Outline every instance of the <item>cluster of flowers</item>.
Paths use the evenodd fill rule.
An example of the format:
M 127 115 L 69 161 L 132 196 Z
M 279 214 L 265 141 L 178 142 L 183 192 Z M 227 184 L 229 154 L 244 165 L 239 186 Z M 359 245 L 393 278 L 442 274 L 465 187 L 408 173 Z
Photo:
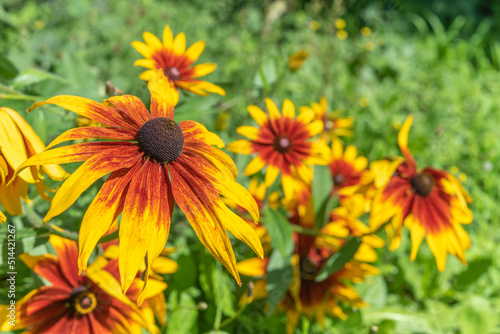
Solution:
M 176 264 L 163 257 L 175 202 L 182 211 L 206 249 L 241 283 L 240 274 L 259 278 L 243 303 L 266 295 L 266 278 L 271 248 L 264 208 L 280 208 L 294 228 L 292 257 L 293 277 L 280 305 L 289 315 L 289 330 L 293 329 L 300 315 L 315 316 L 321 324 L 326 313 L 345 318 L 341 303 L 358 308 L 366 305 L 351 285 L 379 272 L 371 263 L 377 259 L 376 250 L 386 243 L 374 233 L 384 226 L 392 249 L 399 247 L 403 225 L 407 226 L 411 234 L 413 260 L 424 237 L 435 256 L 439 270 L 443 270 L 448 252 L 465 263 L 465 251 L 471 244 L 461 225 L 472 221 L 472 214 L 467 207 L 470 198 L 456 179 L 447 172 L 431 168 L 418 169 L 406 143 L 412 120 L 411 115 L 401 128 L 398 140 L 403 157 L 371 162 L 358 154 L 354 145 L 344 148 L 339 136 L 352 136 L 353 119 L 329 112 L 326 99 L 296 111 L 291 100 L 285 100 L 281 112 L 270 98 L 265 100 L 267 112 L 253 105 L 247 108 L 257 126 L 241 126 L 236 131 L 247 138 L 230 143 L 226 149 L 234 153 L 256 155 L 243 172 L 248 176 L 265 172 L 263 184 L 254 177 L 248 190 L 235 181 L 237 170 L 231 158 L 219 149 L 225 146 L 218 136 L 195 121 L 174 122 L 174 109 L 179 99 L 179 89 L 202 95 L 210 93 L 225 94 L 224 89 L 198 78 L 215 70 L 216 64 L 193 65 L 204 49 L 204 42 L 197 42 L 187 49 L 184 33 L 174 36 L 167 25 L 161 40 L 149 32 L 143 34 L 145 42 L 131 43 L 145 57 L 134 64 L 148 68 L 139 78 L 147 81 L 152 100 L 149 111 L 137 97 L 125 95 L 111 97 L 100 103 L 77 96 L 57 96 L 33 105 L 28 111 L 47 104 L 57 105 L 89 119 L 92 126 L 77 127 L 62 134 L 46 147 L 22 117 L 10 108 L 0 108 L 0 202 L 9 215 L 22 214 L 21 198 L 28 202 L 28 183 L 35 184 L 41 197 L 52 202 L 44 223 L 66 211 L 87 188 L 103 176 L 109 175 L 82 218 L 78 243 L 53 235 L 50 240 L 58 255 L 31 256 L 26 253 L 20 257 L 29 267 L 53 284 L 33 291 L 20 301 L 16 329 L 28 328 L 33 332 L 57 332 L 65 328 L 77 328 L 81 332 L 129 332 L 144 327 L 155 333 L 154 316 L 161 323 L 165 317 L 164 282 L 159 275 L 176 271 Z M 328 165 L 333 186 L 328 197 L 338 199 L 339 205 L 327 213 L 328 221 L 318 226 L 315 222 L 313 188 L 314 165 Z M 237 264 L 227 231 L 250 247 L 258 256 Z M 331 260 L 354 241 L 358 243 L 354 255 L 334 271 L 325 271 Z M 101 237 L 118 229 L 119 243 L 101 244 L 102 254 L 88 266 L 88 262 Z M 50 189 L 43 184 L 43 173 L 62 183 L 52 199 L 47 193 Z M 69 176 L 58 164 L 83 161 L 82 165 Z M 279 176 L 283 190 L 265 196 Z M 87 141 L 60 147 L 63 142 L 83 139 Z M 359 220 L 369 214 L 369 226 Z M 1 213 L 0 218 L 4 223 L 7 217 Z M 46 306 L 55 311 L 47 314 Z M 266 224 L 260 226 L 261 215 Z

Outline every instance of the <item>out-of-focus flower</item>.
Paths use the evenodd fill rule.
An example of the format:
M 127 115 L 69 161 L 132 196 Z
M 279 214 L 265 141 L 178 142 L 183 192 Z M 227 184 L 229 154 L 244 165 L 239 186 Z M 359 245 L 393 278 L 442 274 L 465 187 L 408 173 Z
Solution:
M 309 26 L 311 30 L 316 31 L 320 28 L 320 25 L 318 21 L 317 21 L 314 20 L 310 22 Z
M 336 34 L 338 39 L 343 40 L 347 39 L 348 38 L 348 34 L 347 31 L 343 30 L 338 30 Z
M 414 117 L 410 115 L 403 125 L 398 136 L 399 147 L 405 158 L 404 162 L 400 163 L 392 176 L 387 183 L 374 198 L 370 215 L 370 225 L 375 229 L 390 220 L 385 230 L 392 239 L 390 249 L 393 250 L 400 246 L 403 224 L 409 228 L 412 242 L 411 261 L 415 259 L 420 245 L 425 235 L 429 247 L 436 258 L 437 266 L 440 271 L 444 270 L 448 253 L 456 256 L 464 263 L 466 263 L 465 252 L 470 246 L 470 239 L 461 225 L 471 223 L 474 217 L 466 204 L 472 201 L 469 195 L 455 177 L 445 171 L 427 167 L 419 171 L 415 161 L 408 147 L 408 135 Z
M 257 106 L 249 105 L 248 110 L 260 128 L 249 126 L 242 126 L 237 129 L 238 134 L 246 136 L 249 140 L 243 139 L 230 143 L 227 148 L 229 151 L 240 154 L 259 154 L 248 165 L 244 171 L 244 175 L 253 175 L 267 166 L 265 181 L 267 187 L 271 186 L 281 172 L 281 180 L 285 198 L 290 199 L 293 195 L 293 177 L 295 173 L 307 184 L 311 183 L 313 175 L 312 171 L 308 166 L 315 164 L 326 164 L 330 154 L 329 148 L 323 143 L 309 141 L 323 130 L 323 121 L 313 119 L 315 115 L 313 111 L 302 112 L 295 118 L 295 108 L 292 102 L 287 99 L 283 102 L 282 115 L 272 100 L 266 98 L 266 103 L 269 116 Z
M 340 30 L 345 29 L 346 25 L 346 21 L 343 19 L 337 19 L 335 22 L 335 27 Z
M 368 105 L 368 99 L 364 97 L 363 97 L 358 100 L 358 102 L 359 106 L 363 108 L 367 107 Z
M 371 33 L 372 33 L 370 28 L 368 27 L 363 27 L 361 30 L 361 34 L 366 37 L 371 35 Z
M 369 42 L 365 43 L 365 49 L 368 51 L 373 51 L 375 47 L 375 44 L 372 42 Z
M 216 120 L 215 121 L 215 126 L 216 130 L 221 131 L 223 131 L 227 129 L 230 117 L 230 113 L 225 111 L 221 111 L 223 112 L 220 112 Z
M 205 96 L 212 92 L 221 95 L 227 94 L 222 88 L 209 82 L 201 80 L 198 78 L 213 72 L 218 65 L 211 63 L 193 65 L 205 48 L 205 41 L 197 41 L 186 50 L 186 40 L 185 35 L 182 31 L 174 38 L 170 27 L 166 25 L 163 32 L 162 41 L 152 33 L 144 31 L 143 36 L 145 43 L 137 41 L 132 42 L 132 46 L 146 59 L 140 59 L 134 62 L 134 66 L 141 66 L 148 69 L 139 76 L 143 80 L 148 81 L 152 79 L 157 69 L 161 69 L 164 73 L 171 85 L 177 89 L 179 88 L 196 94 Z M 175 98 L 178 99 L 178 94 L 176 90 Z
M 35 184 L 37 191 L 43 199 L 50 201 L 51 199 L 46 191 L 50 189 L 45 186 L 42 181 L 41 175 L 36 168 L 32 168 L 19 173 L 18 177 L 13 180 L 15 170 L 28 158 L 44 150 L 45 146 L 42 141 L 27 122 L 15 111 L 6 107 L 0 107 L 0 202 L 9 215 L 22 215 L 21 197 L 25 202 L 30 202 L 28 195 L 28 183 Z M 42 169 L 50 178 L 59 181 L 64 180 L 68 175 L 59 165 L 51 165 L 43 166 Z M 0 211 L 0 222 L 5 222 L 7 217 Z
M 346 243 L 345 236 L 360 236 L 369 232 L 369 228 L 361 222 L 349 219 L 345 212 L 335 211 L 332 217 L 334 221 L 325 227 L 322 232 L 329 235 L 317 237 L 303 234 L 294 234 L 295 249 L 292 258 L 293 273 L 294 277 L 285 295 L 278 306 L 287 312 L 287 333 L 293 333 L 300 316 L 314 317 L 320 325 L 324 326 L 324 319 L 326 314 L 332 315 L 342 319 L 347 318 L 340 305 L 360 308 L 367 305 L 352 286 L 352 283 L 358 283 L 364 281 L 367 277 L 379 274 L 379 270 L 370 264 L 359 262 L 364 260 L 373 261 L 377 258 L 372 247 L 382 247 L 384 243 L 381 239 L 375 236 L 362 236 L 362 243 L 354 258 L 346 263 L 343 268 L 331 274 L 325 279 L 321 281 L 315 280 L 326 262 Z M 240 302 L 250 302 L 255 299 L 267 298 L 266 281 L 268 258 L 263 259 L 251 258 L 238 263 L 237 267 L 241 274 L 259 278 L 255 283 L 253 296 L 244 296 Z M 309 214 L 305 214 L 307 218 L 293 217 L 289 222 L 310 228 Z M 312 206 L 308 206 L 307 210 L 313 210 Z
M 25 253 L 20 256 L 21 260 L 32 270 L 52 284 L 34 290 L 16 303 L 16 326 L 11 328 L 7 322 L 2 324 L 1 330 L 12 330 L 27 329 L 26 333 L 140 333 L 142 327 L 150 328 L 134 303 L 121 293 L 119 281 L 108 271 L 90 266 L 86 276 L 78 276 L 78 248 L 77 243 L 51 234 L 50 241 L 56 252 L 57 256 L 49 254 L 34 256 Z
M 309 55 L 309 53 L 305 50 L 301 50 L 297 52 L 296 52 L 289 57 L 288 62 L 288 66 L 292 71 L 296 71 L 302 67 L 304 63 L 307 59 Z
M 300 112 L 309 111 L 314 112 L 315 116 L 315 120 L 319 120 L 323 121 L 324 127 L 323 131 L 320 136 L 320 140 L 332 140 L 335 138 L 342 136 L 353 136 L 352 127 L 353 127 L 354 119 L 353 117 L 340 117 L 341 112 L 340 110 L 336 110 L 332 112 L 329 112 L 328 104 L 326 99 L 323 95 L 318 102 L 312 102 L 311 107 L 307 106 L 300 107 Z
M 174 202 L 178 204 L 203 244 L 234 276 L 240 285 L 240 280 L 236 268 L 236 260 L 226 230 L 230 231 L 232 235 L 248 244 L 259 256 L 263 256 L 262 246 L 256 233 L 246 222 L 233 212 L 222 201 L 219 195 L 236 200 L 238 204 L 250 212 L 255 223 L 259 218 L 259 210 L 254 200 L 247 190 L 236 182 L 237 169 L 230 157 L 211 145 L 224 147 L 222 140 L 199 123 L 192 121 L 182 121 L 179 126 L 173 119 L 175 102 L 171 88 L 162 71 L 158 70 L 148 84 L 151 95 L 151 114 L 137 97 L 127 95 L 111 97 L 102 104 L 85 98 L 73 96 L 57 96 L 43 102 L 36 103 L 30 110 L 46 104 L 55 104 L 102 123 L 105 127 L 91 127 L 71 129 L 55 139 L 48 148 L 71 139 L 101 138 L 109 141 L 89 142 L 47 150 L 30 158 L 19 167 L 16 173 L 21 173 L 27 167 L 58 162 L 63 163 L 79 161 L 85 161 L 63 184 L 56 194 L 44 221 L 47 221 L 63 212 L 77 200 L 81 193 L 102 176 L 111 173 L 84 215 L 80 230 L 79 239 L 80 252 L 79 265 L 81 271 L 86 272 L 89 257 L 99 240 L 109 229 L 116 218 L 122 213 L 119 231 L 120 249 L 119 264 L 123 292 L 128 289 L 146 258 L 147 263 L 144 277 L 148 277 L 152 263 L 163 249 L 168 237 Z
M 155 324 L 155 316 L 161 325 L 165 325 L 166 311 L 166 302 L 164 292 L 167 286 L 161 275 L 171 274 L 176 272 L 179 264 L 165 256 L 171 253 L 171 249 L 164 249 L 159 257 L 154 260 L 151 267 L 151 271 L 143 303 L 138 305 L 143 316 L 150 324 Z M 109 245 L 105 250 L 103 254 L 97 258 L 93 264 L 94 268 L 98 267 L 110 272 L 120 282 L 120 276 L 118 264 L 119 252 L 119 245 Z M 143 265 L 137 274 L 126 294 L 129 299 L 135 303 L 139 300 L 141 292 L 145 283 L 141 278 L 141 274 L 146 270 L 145 265 Z M 155 327 L 156 333 L 160 331 Z

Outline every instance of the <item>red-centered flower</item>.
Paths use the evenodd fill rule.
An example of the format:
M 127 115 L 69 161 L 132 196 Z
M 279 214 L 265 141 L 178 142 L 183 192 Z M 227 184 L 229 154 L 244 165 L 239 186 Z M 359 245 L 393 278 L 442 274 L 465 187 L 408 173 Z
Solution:
M 472 222 L 473 216 L 466 204 L 472 202 L 470 197 L 456 178 L 447 172 L 429 167 L 418 171 L 416 163 L 408 148 L 408 135 L 414 117 L 410 115 L 400 130 L 398 137 L 399 147 L 405 158 L 388 182 L 378 193 L 373 200 L 370 222 L 372 228 L 377 228 L 386 222 L 392 220 L 386 229 L 391 237 L 394 232 L 390 248 L 393 250 L 400 246 L 403 224 L 409 228 L 412 242 L 411 261 L 415 259 L 419 247 L 425 235 L 429 247 L 436 258 L 437 266 L 440 271 L 444 270 L 448 253 L 456 256 L 464 263 L 466 263 L 465 252 L 470 246 L 470 239 L 461 225 Z
M 137 41 L 132 42 L 132 46 L 146 58 L 135 61 L 134 65 L 144 67 L 148 69 L 139 76 L 143 80 L 148 81 L 152 79 L 157 69 L 161 69 L 173 87 L 182 89 L 200 95 L 208 95 L 208 93 L 215 93 L 221 95 L 226 95 L 225 91 L 220 87 L 214 84 L 198 79 L 199 78 L 212 72 L 216 69 L 217 65 L 212 63 L 201 64 L 193 66 L 193 64 L 203 52 L 205 45 L 205 41 L 198 41 L 186 50 L 186 39 L 183 31 L 174 38 L 170 28 L 167 24 L 164 29 L 163 33 L 162 42 L 153 34 L 149 32 L 143 32 L 144 43 Z M 178 94 L 176 90 L 176 98 L 178 98 Z
M 237 170 L 232 160 L 224 153 L 210 145 L 224 146 L 222 140 L 199 123 L 192 121 L 175 122 L 172 91 L 162 71 L 158 71 L 148 85 L 151 93 L 151 114 L 137 97 L 127 95 L 112 97 L 101 104 L 85 98 L 72 96 L 57 96 L 34 105 L 29 110 L 47 104 L 55 104 L 97 121 L 107 127 L 88 127 L 71 129 L 54 140 L 48 148 L 69 140 L 87 138 L 101 138 L 115 141 L 89 142 L 47 150 L 29 159 L 19 167 L 18 172 L 30 166 L 85 161 L 62 185 L 56 194 L 44 221 L 47 221 L 63 212 L 76 201 L 80 194 L 99 178 L 111 173 L 83 217 L 79 237 L 79 266 L 81 271 L 85 272 L 88 260 L 99 239 L 107 232 L 115 219 L 122 213 L 119 231 L 120 248 L 119 263 L 123 291 L 127 290 L 144 260 L 147 259 L 146 282 L 152 263 L 164 248 L 169 232 L 173 207 L 176 201 L 203 244 L 233 275 L 240 285 L 234 253 L 226 230 L 247 244 L 262 258 L 263 252 L 258 236 L 250 226 L 223 203 L 220 195 L 234 200 L 251 214 L 255 223 L 259 218 L 259 210 L 254 200 L 247 190 L 235 181 Z
M 78 249 L 77 243 L 51 234 L 50 241 L 56 252 L 57 257 L 51 254 L 32 256 L 26 253 L 20 256 L 21 260 L 31 269 L 52 284 L 32 291 L 18 302 L 16 306 L 16 320 L 15 327 L 9 328 L 8 323 L 2 325 L 1 330 L 27 329 L 24 333 L 80 333 L 84 334 L 111 333 L 131 333 L 130 329 L 135 327 L 134 333 L 141 333 L 141 328 L 146 325 L 136 305 L 120 292 L 120 283 L 108 272 L 104 270 L 94 269 L 91 265 L 87 276 L 79 276 L 77 267 Z
M 323 122 L 319 120 L 314 121 L 314 112 L 304 112 L 295 117 L 295 108 L 292 102 L 287 99 L 283 102 L 282 115 L 272 100 L 266 98 L 266 104 L 269 116 L 262 110 L 256 106 L 248 106 L 248 111 L 260 127 L 242 126 L 237 129 L 238 134 L 246 136 L 249 140 L 242 139 L 229 144 L 227 149 L 235 153 L 244 154 L 259 154 L 248 165 L 244 171 L 244 175 L 253 175 L 267 166 L 265 181 L 267 187 L 273 184 L 280 172 L 285 199 L 293 198 L 293 174 L 297 174 L 307 184 L 311 183 L 313 175 L 312 171 L 308 166 L 316 164 L 326 165 L 330 153 L 328 147 L 322 143 L 309 141 L 323 130 Z
M 301 107 L 300 110 L 301 112 L 306 111 L 311 111 L 315 113 L 315 119 L 323 121 L 324 126 L 324 130 L 321 134 L 320 139 L 323 141 L 327 141 L 327 139 L 331 141 L 341 136 L 347 136 L 352 137 L 353 135 L 352 127 L 354 122 L 354 118 L 350 117 L 340 117 L 341 112 L 340 110 L 336 110 L 332 112 L 329 112 L 328 104 L 326 99 L 323 95 L 320 99 L 319 103 L 316 102 L 312 103 L 311 107 L 305 106 Z

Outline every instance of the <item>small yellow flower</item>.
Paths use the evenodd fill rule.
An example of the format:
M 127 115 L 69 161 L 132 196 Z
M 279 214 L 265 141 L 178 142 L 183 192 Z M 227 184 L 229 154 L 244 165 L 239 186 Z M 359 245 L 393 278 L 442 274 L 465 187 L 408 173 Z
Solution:
M 337 19 L 335 22 L 335 27 L 340 30 L 341 30 L 345 29 L 346 25 L 346 23 L 344 19 Z
M 396 121 L 392 123 L 393 128 L 396 130 L 400 130 L 400 129 L 402 125 L 403 124 L 399 121 Z
M 367 36 L 366 37 L 371 35 L 371 33 L 372 33 L 370 28 L 366 27 L 364 27 L 361 29 L 361 33 L 363 36 Z
M 372 42 L 367 42 L 365 45 L 365 49 L 368 51 L 372 51 L 375 47 L 375 44 Z
M 344 40 L 347 39 L 348 35 L 348 33 L 344 30 L 340 30 L 338 31 L 337 32 L 337 36 L 340 40 Z
M 320 25 L 318 21 L 317 21 L 314 20 L 310 22 L 310 29 L 314 31 L 317 31 L 319 29 Z
M 450 168 L 450 172 L 453 174 L 458 174 L 459 172 L 459 168 L 457 166 L 453 166 Z
M 467 180 L 467 175 L 464 173 L 459 173 L 458 178 L 461 182 L 466 182 Z

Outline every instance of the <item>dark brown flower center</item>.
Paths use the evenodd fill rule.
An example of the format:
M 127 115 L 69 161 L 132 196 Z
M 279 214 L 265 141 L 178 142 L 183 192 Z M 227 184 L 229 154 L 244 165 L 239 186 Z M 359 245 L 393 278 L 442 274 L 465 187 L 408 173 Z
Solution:
M 72 307 L 75 311 L 81 315 L 87 314 L 91 312 L 96 308 L 97 304 L 97 298 L 94 292 L 90 291 L 87 286 L 81 286 L 73 289 L 70 299 L 70 303 Z
M 154 118 L 146 122 L 139 130 L 137 136 L 138 145 L 145 155 L 153 159 L 159 163 L 164 163 L 174 161 L 181 155 L 184 143 L 184 137 L 182 131 L 175 121 L 171 119 L 163 117 Z
M 182 78 L 179 69 L 175 67 L 169 67 L 171 68 L 166 68 L 164 71 L 165 75 L 169 77 L 172 80 L 179 80 Z
M 315 261 L 309 258 L 305 258 L 300 261 L 300 274 L 302 279 L 309 280 L 313 280 L 318 271 L 318 267 L 315 262 Z
M 279 136 L 275 138 L 274 142 L 274 146 L 275 150 L 281 153 L 286 153 L 290 150 L 291 146 L 291 142 L 289 138 L 284 136 Z
M 435 181 L 433 176 L 428 173 L 424 172 L 415 175 L 411 178 L 410 183 L 414 189 L 416 193 L 424 197 L 430 194 L 430 193 L 433 189 L 435 185 Z
M 335 174 L 333 177 L 333 181 L 335 186 L 339 186 L 343 183 L 345 179 L 343 175 L 341 174 Z

